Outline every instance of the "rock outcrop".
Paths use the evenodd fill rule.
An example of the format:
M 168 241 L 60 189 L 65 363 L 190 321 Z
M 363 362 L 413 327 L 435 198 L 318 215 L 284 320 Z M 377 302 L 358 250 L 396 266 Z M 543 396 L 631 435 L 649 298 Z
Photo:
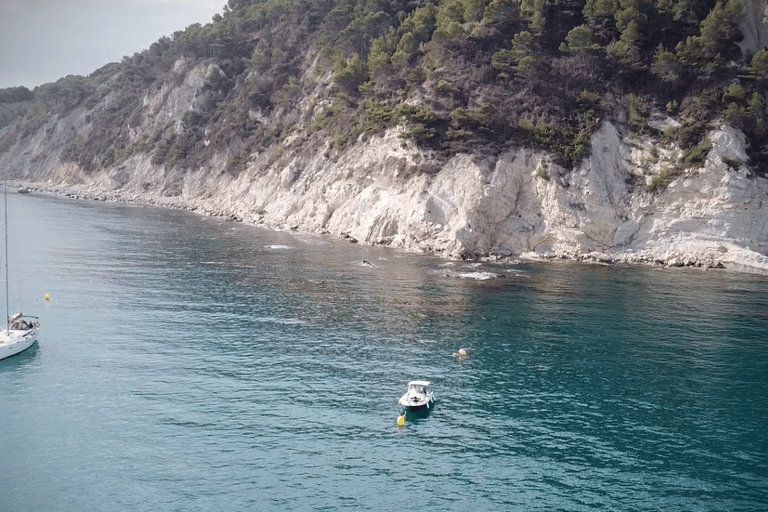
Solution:
M 745 15 L 740 26 L 743 37 L 740 46 L 745 54 L 753 54 L 762 48 L 768 47 L 768 3 L 764 0 L 745 0 L 744 3 L 745 8 L 744 13 Z

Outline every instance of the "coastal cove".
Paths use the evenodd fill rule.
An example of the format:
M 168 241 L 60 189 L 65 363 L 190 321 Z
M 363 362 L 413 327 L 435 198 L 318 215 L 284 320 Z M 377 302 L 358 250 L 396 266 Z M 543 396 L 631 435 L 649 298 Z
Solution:
M 419 505 L 420 510 L 630 510 L 763 511 L 768 505 L 768 410 L 763 406 L 768 392 L 768 276 L 688 268 L 543 262 L 455 261 L 393 248 L 348 243 L 337 236 L 274 230 L 175 209 L 34 193 L 9 196 L 19 254 L 27 255 L 22 283 L 10 291 L 43 325 L 37 345 L 0 363 L 0 468 L 0 509 L 17 512 L 36 511 L 393 510 Z M 429 379 L 436 396 L 435 410 L 397 426 L 398 402 L 408 380 Z M 451 356 L 464 347 L 467 358 Z

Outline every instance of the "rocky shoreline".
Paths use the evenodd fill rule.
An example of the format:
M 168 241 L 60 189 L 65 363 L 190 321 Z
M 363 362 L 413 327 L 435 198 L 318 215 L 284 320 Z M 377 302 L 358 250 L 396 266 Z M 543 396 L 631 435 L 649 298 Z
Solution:
M 755 251 L 740 246 L 729 239 L 713 237 L 703 237 L 691 232 L 672 246 L 658 245 L 639 250 L 585 251 L 571 247 L 552 247 L 550 251 L 535 250 L 511 254 L 496 253 L 474 254 L 432 249 L 440 244 L 432 242 L 413 244 L 402 243 L 405 237 L 392 237 L 385 239 L 358 238 L 346 230 L 332 232 L 325 227 L 313 229 L 301 224 L 281 221 L 265 215 L 247 216 L 239 215 L 231 208 L 215 205 L 216 201 L 194 197 L 188 198 L 125 190 L 107 190 L 99 186 L 82 184 L 70 185 L 13 180 L 8 186 L 26 191 L 70 197 L 74 199 L 137 204 L 192 211 L 203 215 L 225 217 L 228 221 L 243 222 L 273 230 L 298 231 L 331 235 L 347 241 L 389 246 L 443 256 L 450 260 L 475 259 L 481 261 L 573 261 L 588 264 L 653 266 L 669 268 L 698 268 L 704 270 L 723 270 L 768 275 L 768 257 Z

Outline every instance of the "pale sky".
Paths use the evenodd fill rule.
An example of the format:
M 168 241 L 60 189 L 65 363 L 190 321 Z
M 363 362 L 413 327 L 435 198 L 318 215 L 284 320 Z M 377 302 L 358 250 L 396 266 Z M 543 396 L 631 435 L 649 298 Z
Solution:
M 36 86 L 55 81 L 70 74 L 86 75 L 111 62 L 119 62 L 125 56 L 144 50 L 163 36 L 170 36 L 194 23 L 208 24 L 216 13 L 221 14 L 228 0 L 0 0 L 0 89 L 22 85 L 32 89 Z

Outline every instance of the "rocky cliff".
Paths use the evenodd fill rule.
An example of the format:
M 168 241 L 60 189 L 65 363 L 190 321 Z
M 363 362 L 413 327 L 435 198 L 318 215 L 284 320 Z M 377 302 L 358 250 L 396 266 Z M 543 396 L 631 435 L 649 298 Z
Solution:
M 469 154 L 456 155 L 432 174 L 418 172 L 433 156 L 400 139 L 396 130 L 359 139 L 341 160 L 329 160 L 322 150 L 313 155 L 288 158 L 273 166 L 260 165 L 269 155 L 255 155 L 246 172 L 234 179 L 224 172 L 229 153 L 225 150 L 196 171 L 186 172 L 153 164 L 148 154 L 135 155 L 118 166 L 87 174 L 75 164 L 61 163 L 52 143 L 56 133 L 89 129 L 85 109 L 49 123 L 35 136 L 0 156 L 0 164 L 15 179 L 38 189 L 95 198 L 157 204 L 223 215 L 271 228 L 333 233 L 371 244 L 380 244 L 442 254 L 450 258 L 565 258 L 605 262 L 651 263 L 675 266 L 723 267 L 742 271 L 768 273 L 768 179 L 753 176 L 743 167 L 732 169 L 733 162 L 746 161 L 742 134 L 726 126 L 709 134 L 713 144 L 704 166 L 678 177 L 661 193 L 650 193 L 646 186 L 664 168 L 665 160 L 675 160 L 679 150 L 672 146 L 661 148 L 653 141 L 623 134 L 621 127 L 606 121 L 591 140 L 591 155 L 572 171 L 556 165 L 548 153 L 515 147 L 494 158 L 475 159 Z M 194 98 L 183 86 L 166 95 L 166 102 L 156 104 L 152 122 L 177 116 Z M 187 85 L 195 82 L 193 72 Z
M 107 125 L 98 123 L 121 102 L 115 83 L 124 78 L 119 72 L 100 84 L 92 100 L 27 121 L 9 120 L 0 159 L 0 165 L 17 184 L 57 193 L 191 209 L 277 229 L 324 232 L 358 241 L 441 254 L 449 258 L 563 258 L 600 262 L 618 262 L 733 269 L 738 271 L 768 273 L 768 179 L 750 165 L 744 133 L 720 120 L 708 124 L 701 164 L 688 166 L 679 143 L 658 136 L 668 127 L 680 125 L 674 116 L 657 109 L 648 114 L 649 129 L 636 131 L 624 110 L 602 118 L 588 141 L 588 154 L 571 165 L 544 147 L 511 142 L 500 152 L 461 150 L 448 157 L 404 135 L 410 126 L 398 123 L 375 132 L 367 130 L 357 135 L 340 151 L 334 148 L 332 137 L 309 137 L 305 120 L 319 119 L 333 100 L 326 90 L 333 81 L 331 74 L 317 76 L 319 53 L 307 52 L 302 63 L 304 92 L 296 102 L 270 110 L 253 105 L 245 114 L 248 122 L 265 129 L 282 123 L 276 143 L 249 147 L 240 131 L 223 136 L 210 124 L 201 129 L 195 165 L 158 158 L 157 134 L 182 135 L 189 127 L 189 116 L 211 111 L 228 71 L 212 60 L 177 59 L 166 74 L 143 91 L 122 132 L 122 156 L 105 158 L 93 169 L 71 158 L 75 142 L 87 140 Z M 754 42 L 763 38 L 765 20 L 752 18 Z M 410 97 L 415 102 L 429 92 L 423 87 Z M 764 2 L 749 7 L 763 15 Z

